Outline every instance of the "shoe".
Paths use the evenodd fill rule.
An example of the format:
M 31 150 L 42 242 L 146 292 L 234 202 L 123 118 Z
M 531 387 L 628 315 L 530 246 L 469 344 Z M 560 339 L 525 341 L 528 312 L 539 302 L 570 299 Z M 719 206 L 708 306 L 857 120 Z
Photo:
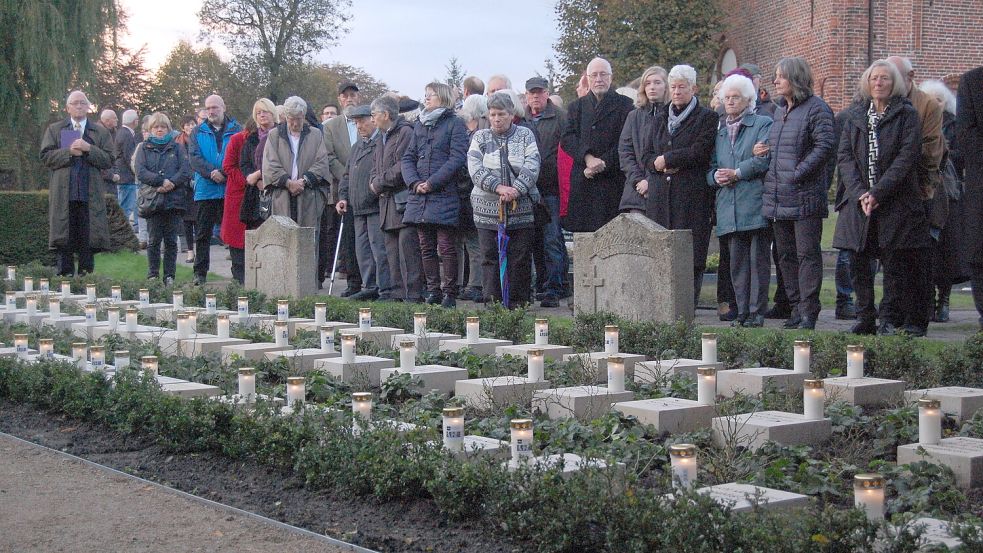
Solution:
M 204 285 L 206 281 L 206 277 L 195 276 L 193 280 L 193 285 L 196 286 L 200 286 Z
M 738 315 L 736 310 L 731 309 L 724 313 L 719 313 L 719 320 L 724 322 L 731 321 L 737 321 Z
M 159 275 L 153 274 L 151 275 L 149 275 L 145 278 L 148 280 L 157 280 L 159 277 Z
M 877 326 L 875 321 L 867 321 L 861 320 L 851 328 L 851 333 L 858 335 L 873 335 L 877 334 Z
M 802 323 L 802 319 L 798 313 L 795 313 L 790 316 L 782 326 L 786 329 L 797 329 Z
M 817 322 L 817 317 L 806 316 L 808 317 L 803 317 L 798 328 L 806 330 L 814 330 Z
M 456 308 L 456 299 L 451 296 L 445 296 L 441 302 L 441 306 L 445 308 Z
M 547 295 L 542 298 L 540 302 L 540 307 L 549 308 L 554 308 L 559 307 L 559 302 L 556 297 L 551 295 Z
M 915 325 L 905 325 L 901 331 L 913 337 L 925 337 L 927 334 L 927 328 Z
M 426 295 L 425 303 L 435 305 L 441 304 L 443 297 L 442 293 L 438 292 L 431 292 Z
M 469 301 L 477 301 L 477 299 L 483 297 L 483 294 L 481 289 L 477 287 L 466 287 L 458 297 L 458 299 Z
M 844 304 L 836 307 L 835 314 L 835 320 L 856 320 L 856 310 L 854 304 Z
M 341 297 L 343 297 L 347 298 L 359 293 L 362 290 L 359 288 L 347 288 L 341 295 Z
M 883 322 L 877 331 L 877 334 L 883 336 L 893 336 L 897 334 L 897 329 L 895 325 L 889 322 Z
M 760 328 L 764 326 L 765 320 L 764 315 L 759 314 L 755 314 L 749 316 L 744 322 L 742 326 L 749 328 Z
M 948 290 L 943 290 L 940 294 L 931 320 L 934 322 L 944 323 L 950 321 L 950 313 L 949 304 L 950 298 Z
M 744 327 L 747 320 L 747 315 L 736 315 L 731 323 L 731 327 Z M 722 315 L 720 320 L 723 320 Z
M 170 276 L 167 277 L 165 277 L 164 281 L 164 285 L 169 287 L 174 285 L 174 277 Z
M 148 246 L 148 242 L 146 241 L 140 241 L 139 244 L 140 249 L 142 250 L 146 250 Z
M 364 289 L 350 296 L 349 299 L 356 301 L 371 301 L 379 298 L 379 293 L 374 290 Z
M 770 309 L 764 315 L 766 319 L 789 319 L 792 315 L 791 308 L 788 306 L 781 306 L 777 304 Z

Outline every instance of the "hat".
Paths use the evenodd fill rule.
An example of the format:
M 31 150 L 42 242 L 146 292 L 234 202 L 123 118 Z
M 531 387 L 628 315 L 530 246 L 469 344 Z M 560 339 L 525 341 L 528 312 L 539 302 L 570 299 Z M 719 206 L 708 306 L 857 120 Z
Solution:
M 531 78 L 527 80 L 525 84 L 525 90 L 530 91 L 537 89 L 541 89 L 548 90 L 549 86 L 548 81 L 544 78 L 540 76 L 536 76 Z
M 416 110 L 420 107 L 420 103 L 418 101 L 407 98 L 402 98 L 404 99 L 400 99 L 398 105 L 399 113 L 404 113 Z
M 761 75 L 760 69 L 758 65 L 753 63 L 745 63 L 740 66 L 740 69 L 744 69 L 750 73 L 752 77 Z
M 358 86 L 354 83 L 350 81 L 342 81 L 338 87 L 338 93 L 339 95 L 343 93 L 349 89 L 354 89 L 357 93 L 359 90 Z
M 371 116 L 371 110 L 370 105 L 360 105 L 352 109 L 348 116 L 350 118 L 354 118 L 367 117 Z

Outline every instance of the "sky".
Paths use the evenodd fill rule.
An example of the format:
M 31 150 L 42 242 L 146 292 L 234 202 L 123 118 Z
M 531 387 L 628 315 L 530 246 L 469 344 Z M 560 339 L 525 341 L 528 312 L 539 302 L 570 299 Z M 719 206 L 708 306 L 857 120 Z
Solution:
M 395 90 L 412 96 L 422 95 L 424 85 L 435 77 L 444 78 L 449 58 L 456 56 L 467 75 L 476 75 L 485 80 L 492 74 L 503 73 L 510 77 L 514 88 L 521 89 L 526 79 L 539 73 L 545 75 L 545 59 L 554 56 L 552 45 L 558 37 L 555 20 L 553 0 L 495 0 L 491 2 L 458 3 L 387 0 L 353 0 L 349 33 L 343 36 L 337 45 L 314 55 L 318 62 L 339 62 L 360 67 Z M 162 3 L 143 0 L 121 0 L 128 15 L 129 35 L 123 41 L 131 49 L 147 45 L 146 63 L 152 70 L 160 65 L 177 42 L 183 39 L 202 46 L 198 39 L 200 28 L 197 15 L 202 0 L 166 0 Z M 221 55 L 228 56 L 221 44 L 212 44 Z

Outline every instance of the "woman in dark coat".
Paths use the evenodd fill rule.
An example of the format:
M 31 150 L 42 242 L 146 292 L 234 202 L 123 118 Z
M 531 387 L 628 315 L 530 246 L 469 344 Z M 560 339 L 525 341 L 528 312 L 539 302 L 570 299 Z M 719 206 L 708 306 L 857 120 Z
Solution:
M 181 252 L 186 253 L 186 263 L 194 263 L 194 253 L 195 235 L 194 231 L 197 214 L 197 210 L 193 199 L 194 193 L 193 178 L 189 183 L 185 190 L 186 198 L 186 209 L 182 216 L 183 220 L 183 226 L 179 233 L 183 232 L 184 242 L 184 248 Z M 182 117 L 180 123 L 181 132 L 175 138 L 175 142 L 185 148 L 186 154 L 190 137 L 198 123 L 194 115 L 189 114 Z
M 924 273 L 907 270 L 917 260 L 916 249 L 928 247 L 931 241 L 926 214 L 921 200 L 916 166 L 921 154 L 921 124 L 916 110 L 906 98 L 903 79 L 895 66 L 884 60 L 878 60 L 861 76 L 860 91 L 863 101 L 853 105 L 845 119 L 838 150 L 839 200 L 835 207 L 839 213 L 833 243 L 834 248 L 854 251 L 851 268 L 853 285 L 856 293 L 858 322 L 852 331 L 857 334 L 892 334 L 901 328 L 921 336 L 927 326 L 928 307 L 916 291 L 928 286 L 915 281 Z M 882 262 L 884 280 L 884 294 L 880 309 L 881 327 L 876 326 L 877 309 L 874 304 L 874 262 L 877 258 Z
M 410 191 L 402 223 L 416 227 L 419 238 L 427 289 L 427 303 L 435 304 L 440 303 L 445 307 L 456 307 L 458 262 L 455 244 L 460 211 L 459 182 L 463 175 L 468 147 L 468 131 L 463 121 L 454 114 L 452 92 L 447 84 L 434 82 L 427 85 L 424 101 L 424 107 L 415 126 L 412 138 L 402 158 L 401 165 L 402 176 Z
M 693 235 L 694 289 L 694 307 L 699 298 L 705 268 L 711 228 L 711 216 L 714 205 L 714 192 L 707 186 L 706 178 L 714 148 L 719 117 L 715 112 L 700 105 L 695 95 L 697 78 L 695 69 L 686 65 L 676 65 L 668 74 L 670 102 L 655 115 L 652 124 L 652 137 L 644 158 L 644 166 L 647 172 L 649 185 L 646 200 L 646 215 L 660 225 L 671 230 L 690 229 Z
M 163 268 L 165 284 L 172 284 L 175 276 L 177 249 L 177 232 L 182 223 L 182 215 L 186 208 L 186 188 L 192 176 L 188 157 L 184 148 L 174 140 L 169 119 L 163 113 L 154 113 L 148 124 L 152 134 L 136 150 L 134 165 L 141 185 L 152 186 L 163 200 L 159 210 L 144 216 L 148 223 L 149 238 L 147 251 L 148 263 L 148 279 L 158 278 L 161 262 L 160 245 L 164 242 Z
M 629 113 L 621 133 L 618 150 L 621 169 L 625 174 L 626 179 L 619 206 L 619 211 L 645 213 L 645 199 L 648 189 L 648 182 L 643 164 L 643 157 L 652 132 L 651 126 L 654 115 L 660 111 L 668 100 L 667 71 L 661 67 L 653 66 L 645 70 L 640 79 L 641 86 L 635 103 L 636 109 Z
M 268 98 L 261 98 L 255 102 L 252 111 L 252 119 L 255 124 L 255 130 L 246 136 L 239 158 L 239 169 L 244 177 L 246 185 L 241 205 L 238 213 L 239 221 L 244 224 L 246 229 L 250 230 L 258 228 L 265 220 L 260 212 L 260 198 L 264 185 L 262 178 L 262 163 L 263 151 L 268 133 L 279 123 L 276 106 Z

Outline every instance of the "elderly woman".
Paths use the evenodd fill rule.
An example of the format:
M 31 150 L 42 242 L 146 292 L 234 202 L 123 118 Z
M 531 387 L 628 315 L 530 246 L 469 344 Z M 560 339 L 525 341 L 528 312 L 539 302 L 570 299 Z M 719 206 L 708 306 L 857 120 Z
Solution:
M 533 207 L 540 199 L 536 184 L 540 167 L 540 156 L 533 131 L 513 123 L 515 105 L 510 95 L 498 91 L 488 99 L 490 129 L 478 131 L 473 136 L 468 154 L 468 170 L 474 185 L 471 200 L 482 253 L 483 287 L 486 301 L 499 301 L 510 307 L 530 303 L 530 257 L 535 237 Z M 510 284 L 510 298 L 503 298 L 501 289 L 497 231 L 501 216 L 505 218 L 509 240 L 507 248 L 507 273 Z
M 461 204 L 458 251 L 459 259 L 466 253 L 468 264 L 459 263 L 459 284 L 464 284 L 465 288 L 459 295 L 460 299 L 478 302 L 483 302 L 481 256 L 481 252 L 470 204 L 470 194 L 473 187 L 469 178 L 465 185 L 459 188 Z M 469 133 L 469 139 L 476 131 L 489 128 L 487 101 L 487 97 L 483 95 L 472 94 L 464 100 L 463 106 L 457 113 L 464 121 Z M 466 267 L 468 273 L 466 283 L 464 272 Z
M 488 115 L 487 98 L 482 95 L 472 94 L 465 99 L 462 106 L 458 111 L 458 115 L 465 123 L 469 132 L 473 134 L 475 131 L 489 128 Z
M 856 293 L 858 321 L 852 331 L 857 334 L 892 334 L 908 320 L 926 319 L 928 307 L 923 295 L 915 292 L 928 284 L 916 282 L 923 273 L 909 270 L 918 258 L 916 249 L 929 247 L 931 241 L 926 214 L 920 198 L 917 164 L 921 154 L 921 124 L 916 110 L 907 98 L 903 78 L 895 66 L 886 60 L 877 60 L 863 74 L 859 82 L 862 101 L 851 106 L 845 119 L 838 149 L 839 201 L 835 207 L 839 213 L 833 241 L 833 247 L 852 251 L 852 281 Z M 874 262 L 878 258 L 883 266 L 884 292 L 880 311 L 881 327 L 876 326 L 877 310 L 874 303 Z M 923 331 L 912 327 L 904 329 L 923 336 Z
M 767 309 L 770 277 L 770 243 L 767 220 L 761 215 L 763 184 L 762 180 L 769 167 L 768 155 L 754 156 L 754 145 L 767 143 L 773 121 L 768 116 L 755 114 L 756 90 L 751 80 L 741 75 L 731 75 L 724 80 L 719 90 L 718 99 L 727 114 L 716 135 L 716 144 L 707 181 L 716 192 L 716 232 L 729 249 L 730 271 L 737 307 L 737 316 L 733 326 L 762 327 Z
M 416 227 L 419 237 L 427 288 L 427 303 L 455 307 L 457 294 L 458 258 L 455 244 L 460 210 L 458 190 L 461 170 L 465 167 L 468 145 L 468 133 L 463 121 L 455 115 L 450 87 L 444 83 L 432 82 L 425 87 L 424 107 L 414 127 L 413 136 L 402 158 L 401 167 L 403 178 L 410 190 L 402 223 Z
M 150 136 L 136 148 L 134 164 L 141 185 L 155 188 L 159 206 L 151 212 L 144 215 L 148 225 L 149 238 L 147 251 L 149 280 L 158 278 L 161 264 L 160 245 L 164 242 L 163 270 L 165 284 L 173 284 L 176 268 L 177 244 L 177 233 L 182 224 L 182 215 L 186 208 L 186 189 L 191 181 L 191 171 L 187 151 L 175 141 L 170 121 L 163 113 L 154 113 L 149 120 Z
M 646 145 L 650 141 L 652 120 L 668 101 L 667 72 L 662 67 L 652 66 L 645 70 L 640 79 L 641 87 L 635 100 L 636 109 L 629 113 L 621 133 L 618 147 L 621 169 L 627 176 L 619 207 L 619 211 L 645 213 L 645 197 L 648 192 L 648 182 L 642 160 Z
M 835 148 L 832 111 L 824 101 L 813 94 L 813 75 L 804 58 L 794 57 L 781 59 L 776 68 L 774 87 L 779 98 L 770 137 L 771 155 L 770 167 L 764 182 L 765 191 L 762 214 L 773 222 L 772 227 L 782 275 L 792 311 L 790 318 L 784 323 L 785 328 L 814 329 L 821 308 L 819 298 L 823 275 L 823 265 L 820 244 L 823 220 L 827 215 L 828 160 Z
M 687 65 L 676 65 L 668 74 L 670 101 L 653 116 L 651 142 L 645 146 L 644 166 L 647 172 L 648 188 L 646 199 L 646 215 L 667 229 L 689 229 L 693 232 L 694 302 L 699 299 L 709 242 L 713 204 L 712 192 L 706 184 L 706 174 L 709 169 L 718 122 L 718 114 L 700 105 L 695 95 L 697 76 L 695 69 Z
M 260 197 L 264 188 L 264 184 L 262 176 L 262 159 L 269 133 L 279 122 L 276 115 L 276 106 L 268 98 L 261 98 L 254 103 L 252 110 L 252 119 L 255 128 L 245 138 L 239 158 L 239 168 L 245 180 L 245 187 L 244 196 L 238 214 L 239 221 L 244 224 L 246 229 L 257 229 L 264 219 L 260 211 Z

